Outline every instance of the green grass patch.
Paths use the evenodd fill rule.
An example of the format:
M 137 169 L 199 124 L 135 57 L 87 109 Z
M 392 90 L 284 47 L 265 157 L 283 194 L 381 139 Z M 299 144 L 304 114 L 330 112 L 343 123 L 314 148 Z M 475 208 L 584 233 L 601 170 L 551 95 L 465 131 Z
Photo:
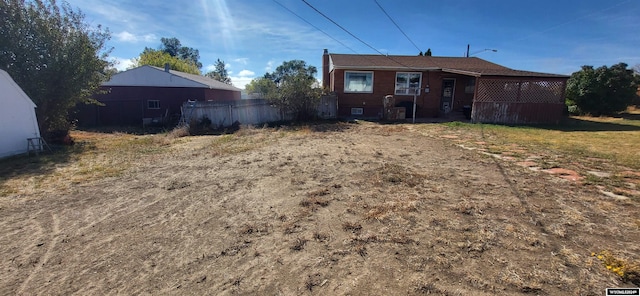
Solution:
M 506 145 L 514 144 L 524 147 L 533 152 L 538 150 L 563 154 L 568 157 L 605 159 L 613 162 L 618 165 L 626 166 L 633 169 L 640 169 L 640 117 L 632 116 L 613 117 L 570 117 L 563 124 L 552 126 L 513 126 L 489 124 L 477 124 L 454 122 L 441 124 L 460 133 L 474 136 L 477 140 L 486 142 L 492 152 L 501 152 Z

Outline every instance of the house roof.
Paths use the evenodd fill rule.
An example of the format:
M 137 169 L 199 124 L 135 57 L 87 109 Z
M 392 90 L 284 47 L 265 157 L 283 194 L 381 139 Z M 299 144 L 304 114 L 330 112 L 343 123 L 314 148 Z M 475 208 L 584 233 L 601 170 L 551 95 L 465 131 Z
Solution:
M 365 55 L 343 54 L 330 54 L 330 60 L 331 70 L 334 69 L 391 70 L 419 71 L 438 70 L 446 72 L 462 74 L 472 76 L 504 76 L 537 77 L 560 77 L 565 78 L 570 76 L 564 75 L 526 71 L 512 69 L 475 57 L 445 57 L 423 56 L 405 56 Z
M 208 77 L 171 70 L 167 72 L 162 68 L 148 65 L 145 65 L 118 73 L 113 75 L 110 80 L 102 84 L 104 86 L 140 86 L 163 87 L 176 87 L 199 88 L 217 89 L 222 90 L 236 91 L 240 92 L 240 89 Z

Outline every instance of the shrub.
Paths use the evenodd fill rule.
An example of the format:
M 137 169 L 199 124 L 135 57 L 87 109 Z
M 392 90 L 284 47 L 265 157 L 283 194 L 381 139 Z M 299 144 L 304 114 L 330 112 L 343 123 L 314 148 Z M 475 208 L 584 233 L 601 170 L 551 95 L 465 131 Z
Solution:
M 567 83 L 566 97 L 568 106 L 577 106 L 572 110 L 582 114 L 589 114 L 594 116 L 609 115 L 625 110 L 632 102 L 636 95 L 637 88 L 639 79 L 633 75 L 633 71 L 627 68 L 627 64 L 623 63 L 619 63 L 610 67 L 603 66 L 595 69 L 591 66 L 583 66 L 581 70 L 573 73 Z

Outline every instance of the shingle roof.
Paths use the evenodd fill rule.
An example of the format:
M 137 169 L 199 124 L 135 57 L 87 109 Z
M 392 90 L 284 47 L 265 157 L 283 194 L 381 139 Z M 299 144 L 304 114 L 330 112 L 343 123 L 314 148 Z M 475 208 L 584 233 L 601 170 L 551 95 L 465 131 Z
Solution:
M 475 57 L 445 57 L 423 56 L 396 56 L 374 55 L 334 54 L 330 54 L 330 58 L 333 68 L 344 69 L 369 69 L 367 70 L 379 69 L 415 71 L 436 70 L 464 74 L 472 76 L 511 76 L 544 77 L 569 77 L 564 75 L 515 70 Z
M 114 74 L 109 80 L 100 85 L 107 87 L 114 86 L 141 87 L 172 87 L 195 88 L 202 88 L 224 90 L 241 92 L 241 90 L 235 87 L 207 77 L 170 70 L 168 73 L 162 68 L 146 65 L 138 67 Z
M 173 70 L 169 70 L 169 73 L 201 84 L 205 85 L 212 89 L 218 89 L 236 91 L 240 91 L 242 90 L 233 86 L 219 81 L 205 76 L 197 75 Z M 164 72 L 164 69 L 159 67 L 151 66 L 151 67 Z

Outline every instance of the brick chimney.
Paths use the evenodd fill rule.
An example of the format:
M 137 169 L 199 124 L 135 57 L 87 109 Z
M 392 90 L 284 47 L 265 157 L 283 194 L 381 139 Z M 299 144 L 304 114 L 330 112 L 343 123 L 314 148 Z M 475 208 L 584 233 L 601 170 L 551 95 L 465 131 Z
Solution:
M 329 65 L 329 54 L 328 49 L 324 49 L 324 51 L 322 59 L 322 87 L 328 89 L 330 86 Z

